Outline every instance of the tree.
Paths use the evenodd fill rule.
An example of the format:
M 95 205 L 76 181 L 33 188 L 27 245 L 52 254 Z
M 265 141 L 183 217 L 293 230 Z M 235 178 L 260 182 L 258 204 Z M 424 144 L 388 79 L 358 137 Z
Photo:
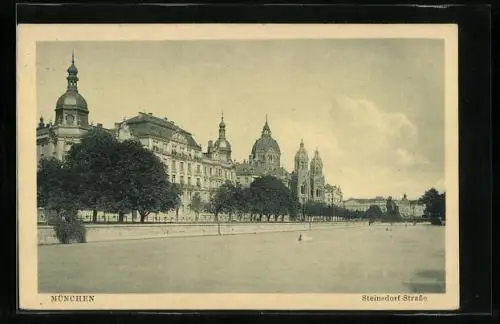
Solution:
M 109 134 L 101 130 L 95 130 L 84 137 L 80 143 L 73 145 L 68 154 L 66 160 L 67 165 L 76 175 L 75 180 L 78 184 L 79 206 L 94 210 L 94 221 L 96 221 L 96 211 L 101 210 L 106 212 L 119 213 L 118 222 L 123 222 L 124 214 L 137 209 L 141 217 L 141 223 L 152 212 L 165 212 L 175 207 L 179 193 L 178 188 L 169 182 L 162 162 L 150 151 L 146 149 L 136 140 L 130 140 L 119 142 Z
M 259 220 L 261 220 L 264 214 L 269 222 L 271 216 L 275 216 L 275 220 L 280 216 L 286 214 L 293 205 L 292 195 L 289 189 L 284 185 L 282 181 L 275 177 L 271 176 L 264 176 L 256 179 L 251 183 L 250 188 L 252 208 L 259 216 Z
M 81 208 L 88 209 L 93 211 L 92 222 L 97 223 L 97 210 L 103 211 L 107 209 L 107 203 L 109 198 L 103 195 L 103 191 L 109 184 L 109 179 L 108 170 L 113 163 L 110 159 L 110 154 L 116 150 L 118 143 L 115 138 L 104 130 L 99 128 L 95 128 L 87 133 L 81 140 L 80 143 L 74 144 L 68 152 L 65 158 L 65 162 L 68 168 L 72 169 L 76 175 L 75 180 L 79 187 L 78 202 Z
M 214 215 L 214 221 L 219 223 L 219 214 L 223 212 L 231 212 L 234 207 L 234 198 L 235 186 L 229 181 L 227 181 L 215 190 L 211 192 L 209 202 L 207 206 L 208 211 Z
M 431 188 L 425 192 L 423 196 L 419 198 L 418 203 L 426 205 L 424 213 L 430 218 L 432 224 L 441 224 L 446 218 L 446 197 L 445 192 L 439 193 L 435 188 Z
M 391 196 L 389 196 L 386 202 L 387 216 L 387 221 L 391 222 L 399 221 L 401 218 L 401 216 L 399 212 L 399 209 L 395 202 L 393 201 Z
M 244 215 L 250 212 L 251 204 L 251 193 L 249 188 L 244 188 L 239 184 L 235 185 L 235 190 L 233 194 L 233 201 L 235 209 L 235 210 L 238 214 L 238 220 L 241 221 Z
M 383 213 L 379 205 L 371 205 L 366 212 L 366 217 L 370 219 L 370 220 L 374 220 L 376 219 L 378 220 L 382 218 L 383 217 Z
M 77 176 L 73 170 L 69 168 L 62 162 L 54 158 L 40 159 L 39 167 L 37 171 L 37 203 L 39 207 L 47 208 L 49 216 L 53 211 L 55 218 L 61 217 L 63 213 L 72 213 L 76 214 L 78 210 L 78 182 L 75 180 Z
M 195 220 L 197 223 L 199 216 L 199 214 L 203 208 L 203 204 L 199 192 L 196 192 L 191 199 L 190 208 L 195 214 Z

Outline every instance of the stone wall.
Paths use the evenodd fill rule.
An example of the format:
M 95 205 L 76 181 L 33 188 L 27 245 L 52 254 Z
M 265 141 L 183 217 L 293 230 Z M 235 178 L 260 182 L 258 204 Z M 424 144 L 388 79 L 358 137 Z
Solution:
M 221 223 L 220 225 L 214 223 L 210 224 L 133 224 L 119 225 L 85 225 L 87 230 L 87 242 L 113 241 L 138 239 L 157 238 L 180 237 L 218 235 L 225 235 L 248 234 L 271 232 L 298 231 L 307 230 L 311 227 L 312 230 L 327 229 L 337 226 L 359 226 L 362 224 L 344 223 L 237 223 Z M 38 245 L 56 244 L 59 243 L 51 226 L 41 225 L 38 228 Z

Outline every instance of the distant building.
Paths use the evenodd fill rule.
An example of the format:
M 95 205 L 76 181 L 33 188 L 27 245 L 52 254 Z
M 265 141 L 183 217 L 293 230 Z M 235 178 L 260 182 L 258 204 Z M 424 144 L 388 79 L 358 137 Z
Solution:
M 341 207 L 343 206 L 343 194 L 341 189 L 340 186 L 327 184 L 325 186 L 325 203 L 330 206 L 334 206 Z
M 366 198 L 351 198 L 344 201 L 344 207 L 349 210 L 354 211 L 366 211 L 372 205 L 376 205 L 380 207 L 383 213 L 387 211 L 386 203 L 388 199 L 384 197 Z M 400 214 L 403 218 L 410 217 L 419 217 L 423 216 L 424 212 L 425 206 L 420 204 L 416 201 L 409 201 L 405 193 L 401 199 L 392 199 L 398 207 Z

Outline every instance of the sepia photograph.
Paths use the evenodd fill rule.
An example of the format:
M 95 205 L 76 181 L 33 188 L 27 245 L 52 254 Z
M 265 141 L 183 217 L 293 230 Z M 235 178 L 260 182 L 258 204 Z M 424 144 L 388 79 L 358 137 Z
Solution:
M 458 308 L 458 101 L 457 30 L 456 25 L 194 25 L 20 25 L 18 32 L 18 74 L 19 266 L 20 306 L 29 309 L 454 309 Z

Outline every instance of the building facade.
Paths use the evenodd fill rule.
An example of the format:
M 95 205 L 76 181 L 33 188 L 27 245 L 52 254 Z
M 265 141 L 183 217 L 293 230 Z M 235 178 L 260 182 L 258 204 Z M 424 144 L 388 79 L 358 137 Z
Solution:
M 235 165 L 231 159 L 231 146 L 226 136 L 226 126 L 222 117 L 219 126 L 219 135 L 215 142 L 209 141 L 207 152 L 203 152 L 201 147 L 189 132 L 176 125 L 165 117 L 161 118 L 148 113 L 139 112 L 137 116 L 116 123 L 112 129 L 105 129 L 102 124 L 90 125 L 88 121 L 89 111 L 87 103 L 83 96 L 78 92 L 78 70 L 73 56 L 68 70 L 67 83 L 67 89 L 57 100 L 55 110 L 55 122 L 45 124 L 42 116 L 37 127 L 37 161 L 45 157 L 54 157 L 60 160 L 64 159 L 66 153 L 74 143 L 79 143 L 81 138 L 93 128 L 102 128 L 115 136 L 119 140 L 136 139 L 146 148 L 152 151 L 164 163 L 170 182 L 182 185 L 183 190 L 180 211 L 186 211 L 194 194 L 198 192 L 203 200 L 208 200 L 210 191 L 217 188 L 226 181 L 236 182 Z
M 361 198 L 351 198 L 345 201 L 344 202 L 344 207 L 349 210 L 354 211 L 364 211 L 368 210 L 370 206 L 375 205 L 379 206 L 382 212 L 386 212 L 387 208 L 386 204 L 388 199 L 384 197 L 376 197 L 374 198 L 365 199 Z M 412 201 L 408 200 L 406 194 L 404 194 L 401 199 L 392 199 L 398 208 L 400 214 L 403 218 L 414 217 L 421 217 L 424 215 L 425 205 L 420 204 L 416 201 Z
M 215 189 L 227 181 L 234 183 L 236 179 L 234 165 L 231 159 L 231 146 L 226 137 L 225 124 L 222 117 L 219 127 L 219 137 L 215 142 L 209 141 L 207 152 L 203 152 L 201 147 L 193 137 L 191 133 L 181 128 L 166 118 L 157 117 L 150 113 L 140 113 L 136 116 L 128 119 L 117 125 L 118 129 L 127 129 L 131 137 L 138 139 L 144 147 L 153 151 L 165 165 L 169 181 L 181 185 L 183 191 L 181 211 L 187 211 L 190 201 L 195 194 L 199 193 L 202 200 L 208 201 L 211 190 Z
M 78 70 L 75 65 L 74 56 L 73 54 L 70 67 L 67 70 L 68 74 L 66 91 L 60 96 L 56 102 L 55 111 L 55 122 L 45 123 L 42 116 L 36 130 L 37 138 L 37 161 L 44 157 L 54 157 L 61 161 L 73 143 L 78 143 L 81 137 L 86 134 L 91 127 L 88 122 L 88 118 L 89 112 L 87 103 L 83 96 L 79 93 L 78 86 Z
M 323 174 L 323 163 L 317 148 L 315 153 L 309 164 L 309 157 L 303 141 L 302 139 L 299 148 L 295 155 L 294 161 L 293 182 L 294 190 L 295 188 L 300 203 L 305 203 L 306 201 L 325 202 L 327 201 L 325 187 L 325 178 Z
M 140 112 L 134 116 L 115 123 L 113 128 L 104 128 L 102 124 L 89 124 L 89 108 L 87 102 L 78 89 L 79 73 L 72 54 L 71 63 L 67 71 L 67 86 L 65 91 L 57 100 L 55 106 L 55 121 L 47 123 L 41 118 L 36 130 L 37 138 L 37 161 L 46 157 L 54 157 L 62 161 L 67 151 L 93 128 L 102 128 L 120 140 L 136 139 L 146 148 L 150 150 L 163 162 L 170 182 L 179 184 L 183 187 L 180 211 L 186 212 L 193 196 L 198 192 L 202 200 L 207 201 L 211 192 L 227 181 L 247 187 L 257 178 L 268 174 L 279 179 L 289 188 L 296 191 L 300 202 L 312 201 L 340 204 L 342 200 L 342 193 L 339 186 L 327 186 L 323 172 L 323 163 L 317 149 L 310 161 L 302 140 L 299 149 L 295 156 L 293 173 L 288 172 L 281 164 L 281 150 L 277 140 L 273 138 L 267 115 L 259 138 L 253 144 L 248 159 L 238 163 L 232 160 L 232 148 L 227 136 L 226 124 L 222 115 L 219 125 L 218 138 L 209 141 L 205 153 L 190 132 L 180 127 L 166 117 L 155 116 L 151 113 Z

